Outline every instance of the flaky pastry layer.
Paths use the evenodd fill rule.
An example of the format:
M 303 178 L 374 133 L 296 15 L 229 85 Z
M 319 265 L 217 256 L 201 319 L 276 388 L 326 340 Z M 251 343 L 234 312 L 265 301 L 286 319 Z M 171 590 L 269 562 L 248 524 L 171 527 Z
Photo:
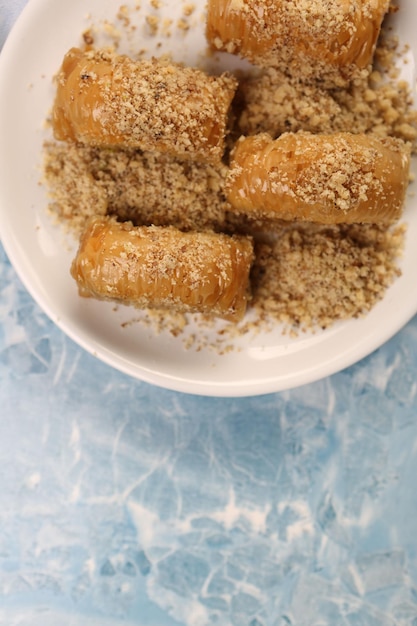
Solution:
M 325 135 L 301 132 L 297 133 L 285 133 L 275 140 L 265 133 L 239 139 L 232 154 L 231 169 L 226 182 L 226 196 L 236 212 L 258 218 L 272 218 L 296 221 L 306 221 L 324 224 L 381 223 L 391 223 L 398 219 L 402 213 L 406 190 L 409 182 L 410 148 L 403 141 L 391 138 L 379 139 L 364 134 L 338 133 Z
M 84 52 L 77 48 L 72 48 L 65 56 L 57 80 L 57 89 L 52 115 L 53 130 L 56 140 L 75 141 L 94 146 L 122 146 L 163 153 L 210 162 L 218 162 L 222 158 L 229 110 L 237 85 L 236 79 L 226 73 L 218 77 L 210 76 L 198 69 L 185 67 L 155 58 L 137 62 L 124 55 L 118 55 L 102 50 Z
M 197 312 L 220 317 L 232 321 L 239 321 L 244 315 L 249 295 L 249 276 L 253 258 L 252 240 L 248 237 L 229 236 L 212 232 L 183 232 L 171 227 L 134 227 L 129 223 L 119 223 L 109 217 L 97 217 L 91 219 L 81 237 L 79 250 L 71 266 L 71 274 L 78 284 L 80 295 L 118 302 L 142 308 L 160 308 L 188 312 Z
M 371 64 L 382 22 L 389 6 L 389 0 L 208 0 L 206 36 L 213 48 L 242 56 L 259 66 L 280 68 L 283 72 L 304 80 L 318 79 L 324 83 L 341 85 L 362 74 Z

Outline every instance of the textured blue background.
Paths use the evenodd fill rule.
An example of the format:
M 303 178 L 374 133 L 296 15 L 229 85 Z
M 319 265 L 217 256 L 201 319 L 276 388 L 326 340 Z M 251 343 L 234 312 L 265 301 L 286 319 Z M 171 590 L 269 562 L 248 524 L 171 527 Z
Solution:
M 103 626 L 122 623 L 149 626 L 331 626 L 417 625 L 417 318 L 378 351 L 348 370 L 303 388 L 256 398 L 220 399 L 189 396 L 159 389 L 121 375 L 86 353 L 55 328 L 27 294 L 0 247 L 0 624 L 7 626 Z M 0 44 L 25 1 L 0 2 Z

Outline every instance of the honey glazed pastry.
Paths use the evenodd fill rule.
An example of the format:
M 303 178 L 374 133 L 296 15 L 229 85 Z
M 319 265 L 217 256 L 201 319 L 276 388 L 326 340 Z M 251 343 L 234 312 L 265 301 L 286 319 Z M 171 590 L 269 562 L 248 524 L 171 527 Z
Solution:
M 324 84 L 342 86 L 366 73 L 372 62 L 383 19 L 389 8 L 390 0 L 208 0 L 206 36 L 213 49 L 240 55 L 258 66 L 279 68 L 285 73 L 305 81 L 318 80 Z
M 406 191 L 409 181 L 410 147 L 401 140 L 392 138 L 379 139 L 365 134 L 338 133 L 326 135 L 300 132 L 283 134 L 275 141 L 266 133 L 240 138 L 236 144 L 232 153 L 231 167 L 226 183 L 226 195 L 234 212 L 258 219 L 270 219 L 313 222 L 323 224 L 381 223 L 388 224 L 397 220 L 402 213 Z
M 135 61 L 124 55 L 118 55 L 106 50 L 88 51 L 72 48 L 65 56 L 57 78 L 57 88 L 52 114 L 52 124 L 55 138 L 69 142 L 78 142 L 95 146 L 121 146 L 170 154 L 178 157 L 194 159 L 213 163 L 221 161 L 225 145 L 225 136 L 230 104 L 237 88 L 237 80 L 226 73 L 219 76 L 210 76 L 198 69 L 186 67 L 158 59 Z
M 253 258 L 253 245 L 250 237 L 230 236 L 209 231 L 201 232 L 183 232 L 173 227 L 151 226 L 135 227 L 129 222 L 120 223 L 109 217 L 93 217 L 88 223 L 81 237 L 79 249 L 71 267 L 71 275 L 77 282 L 80 295 L 145 308 L 173 309 L 182 312 L 197 312 L 223 318 L 230 321 L 238 321 L 244 316 L 250 292 L 249 276 Z

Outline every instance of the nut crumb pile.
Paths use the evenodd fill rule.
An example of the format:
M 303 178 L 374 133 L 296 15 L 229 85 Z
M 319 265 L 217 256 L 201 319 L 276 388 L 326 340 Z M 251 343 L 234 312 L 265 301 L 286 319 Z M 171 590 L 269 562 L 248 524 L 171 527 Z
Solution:
M 250 135 L 266 131 L 275 138 L 284 132 L 301 130 L 317 133 L 324 133 L 350 131 L 373 134 L 378 137 L 396 137 L 410 143 L 415 147 L 417 136 L 417 112 L 413 107 L 413 99 L 408 82 L 398 79 L 396 61 L 401 61 L 404 51 L 399 50 L 399 42 L 395 37 L 382 33 L 375 55 L 375 65 L 373 71 L 363 79 L 355 81 L 345 89 L 336 88 L 326 89 L 316 84 L 302 84 L 297 81 L 285 78 L 275 68 L 268 68 L 259 75 L 246 77 L 240 84 L 240 109 L 237 113 L 238 119 L 236 133 Z
M 316 326 L 325 328 L 331 325 L 335 319 L 344 319 L 367 313 L 383 295 L 386 289 L 400 273 L 397 264 L 397 257 L 402 247 L 405 227 L 400 225 L 391 230 L 375 225 L 346 225 L 319 227 L 310 225 L 303 228 L 299 226 L 283 229 L 274 244 L 260 247 L 255 272 L 253 306 L 261 318 L 274 317 L 282 323 L 292 326 L 297 325 L 307 329 Z
M 329 327 L 337 321 L 363 316 L 383 297 L 386 290 L 400 273 L 398 263 L 404 244 L 406 230 L 404 225 L 355 225 L 315 226 L 311 224 L 269 222 L 237 216 L 231 211 L 225 195 L 225 183 L 229 169 L 228 150 L 222 163 L 214 164 L 181 159 L 171 155 L 125 147 L 115 149 L 49 140 L 44 144 L 44 180 L 49 193 L 51 214 L 77 236 L 91 215 L 107 215 L 138 225 L 174 226 L 181 230 L 212 230 L 229 234 L 251 234 L 255 239 L 256 256 L 251 275 L 252 295 L 249 318 L 221 328 L 223 350 L 227 351 L 223 342 L 244 333 L 270 330 L 278 323 L 283 325 L 283 332 L 295 332 Z M 374 71 L 344 88 L 325 89 L 322 84 L 303 84 L 284 77 L 277 69 L 269 68 L 239 77 L 239 86 L 228 128 L 227 142 L 230 151 L 239 136 L 267 132 L 274 138 L 285 132 L 331 133 L 345 131 L 371 134 L 381 138 L 394 137 L 408 143 L 416 153 L 417 121 L 409 85 L 398 78 L 395 68 L 401 54 L 393 37 L 382 36 L 379 41 Z M 141 320 L 158 331 L 167 330 L 176 336 L 184 332 L 186 321 L 182 314 L 146 311 Z M 184 29 L 188 28 L 186 20 L 195 13 L 194 5 L 187 3 L 184 7 Z M 152 2 L 155 32 L 159 25 L 158 2 Z M 211 326 L 205 317 L 191 317 L 198 324 Z M 90 29 L 87 48 L 94 49 L 94 37 Z M 198 341 L 188 336 L 186 348 L 198 345 Z M 128 23 L 128 14 L 125 8 L 118 13 Z
M 112 215 L 125 221 L 130 220 L 136 225 L 171 225 L 183 230 L 201 230 L 210 228 L 219 231 L 225 229 L 227 203 L 222 193 L 227 167 L 221 163 L 215 165 L 190 161 L 181 161 L 169 155 L 130 149 L 110 149 L 50 141 L 45 144 L 45 156 L 44 167 L 49 190 L 52 196 L 51 209 L 53 214 L 73 230 L 81 231 L 87 218 L 93 215 Z

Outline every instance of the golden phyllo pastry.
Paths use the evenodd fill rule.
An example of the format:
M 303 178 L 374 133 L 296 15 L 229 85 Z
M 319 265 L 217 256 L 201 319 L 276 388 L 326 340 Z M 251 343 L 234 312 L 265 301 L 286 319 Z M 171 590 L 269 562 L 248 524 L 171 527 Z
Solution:
M 262 67 L 277 67 L 301 80 L 318 79 L 325 83 L 342 85 L 353 78 L 360 76 L 370 66 L 383 19 L 389 7 L 390 0 L 208 0 L 207 27 L 207 38 L 213 48 L 237 54 Z
M 167 153 L 176 156 L 217 163 L 222 158 L 229 110 L 237 85 L 236 79 L 227 74 L 216 77 L 207 75 L 203 71 L 156 59 L 135 61 L 126 56 L 118 55 L 102 50 L 84 52 L 75 47 L 66 54 L 57 79 L 57 89 L 52 116 L 53 131 L 56 140 L 73 141 L 96 146 L 121 146 Z
M 226 184 L 226 195 L 235 212 L 256 218 L 276 219 L 314 222 L 323 224 L 354 223 L 391 223 L 400 218 L 409 181 L 410 147 L 400 140 L 391 138 L 379 139 L 364 134 L 338 133 L 328 135 L 300 132 L 296 133 L 285 133 L 275 140 L 266 133 L 239 139 L 232 154 L 231 168 Z
M 183 232 L 171 227 L 134 227 L 129 223 L 119 223 L 109 217 L 98 217 L 91 219 L 81 237 L 80 246 L 71 268 L 71 273 L 78 285 L 80 295 L 113 301 L 142 308 L 154 308 L 171 309 L 181 312 L 198 312 L 223 318 L 232 321 L 239 321 L 244 315 L 249 295 L 249 276 L 253 258 L 253 247 L 251 238 L 206 232 Z

